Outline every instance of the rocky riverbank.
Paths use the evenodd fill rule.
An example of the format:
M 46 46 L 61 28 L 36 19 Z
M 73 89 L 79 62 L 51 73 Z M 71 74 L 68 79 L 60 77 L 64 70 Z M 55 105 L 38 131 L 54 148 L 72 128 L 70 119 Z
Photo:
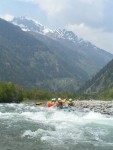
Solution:
M 99 112 L 103 114 L 113 115 L 113 101 L 107 101 L 93 100 L 84 100 L 82 101 L 76 101 L 76 108 L 83 111 L 88 111 L 86 112 L 93 110 L 91 111 L 98 112 Z

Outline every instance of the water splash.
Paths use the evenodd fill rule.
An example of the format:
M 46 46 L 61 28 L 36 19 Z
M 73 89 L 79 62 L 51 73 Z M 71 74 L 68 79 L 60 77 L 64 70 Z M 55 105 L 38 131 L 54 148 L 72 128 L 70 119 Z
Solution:
M 66 147 L 70 149 L 74 149 L 76 145 L 77 149 L 87 149 L 91 147 L 96 149 L 102 149 L 106 148 L 110 149 L 113 145 L 112 138 L 113 140 L 113 117 L 111 116 L 108 117 L 99 113 L 91 112 L 81 112 L 76 110 L 74 111 L 69 111 L 71 112 L 61 110 L 37 107 L 33 105 L 19 104 L 0 104 L 0 122 L 1 122 L 0 126 L 4 132 L 4 136 L 8 134 L 9 132 L 16 133 L 15 135 L 11 134 L 13 135 L 11 136 L 19 136 L 17 137 L 23 139 L 24 142 L 29 140 L 29 142 L 36 143 L 38 142 L 40 146 L 44 146 L 44 144 L 46 148 L 48 144 L 51 148 L 60 150 L 60 148 L 65 149 L 66 149 Z M 104 144 L 104 148 L 103 147 Z

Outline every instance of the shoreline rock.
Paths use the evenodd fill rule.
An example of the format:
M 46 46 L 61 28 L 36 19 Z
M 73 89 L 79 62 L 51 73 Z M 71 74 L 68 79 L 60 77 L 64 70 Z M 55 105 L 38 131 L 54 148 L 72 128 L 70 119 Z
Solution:
M 107 101 L 93 100 L 83 100 L 81 101 L 77 101 L 75 102 L 76 108 L 82 111 L 88 112 L 89 111 L 99 112 L 100 113 L 109 115 L 113 115 L 113 101 Z

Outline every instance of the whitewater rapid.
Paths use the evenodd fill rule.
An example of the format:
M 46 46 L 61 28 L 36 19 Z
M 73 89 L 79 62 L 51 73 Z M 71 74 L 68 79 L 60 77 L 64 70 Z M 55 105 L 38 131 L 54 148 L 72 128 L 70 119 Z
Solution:
M 16 150 L 14 149 L 20 150 L 24 149 L 25 150 L 40 150 L 40 149 L 44 150 L 48 149 L 49 150 L 63 150 L 67 149 L 72 150 L 108 150 L 113 149 L 113 116 L 108 116 L 93 112 L 94 111 L 86 112 L 82 112 L 75 109 L 74 111 L 66 111 L 54 109 L 40 107 L 34 106 L 36 105 L 18 104 L 0 104 L 0 149 L 5 150 L 8 148 L 12 150 Z

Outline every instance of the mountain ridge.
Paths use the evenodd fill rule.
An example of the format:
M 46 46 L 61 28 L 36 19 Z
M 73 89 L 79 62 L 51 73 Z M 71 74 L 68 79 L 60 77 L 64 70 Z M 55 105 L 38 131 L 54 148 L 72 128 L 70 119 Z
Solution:
M 46 35 L 51 38 L 56 39 L 66 39 L 71 41 L 75 43 L 77 42 L 81 43 L 89 45 L 88 44 L 94 45 L 92 44 L 91 43 L 91 42 L 84 40 L 81 38 L 80 38 L 71 31 L 67 31 L 66 29 L 55 29 L 53 30 L 47 27 L 46 27 L 37 21 L 29 17 L 24 17 L 24 16 L 22 17 L 18 17 L 12 18 L 14 19 L 10 22 L 13 23 L 15 25 L 19 26 L 23 31 L 27 31 L 36 32 L 41 34 Z
M 75 91 L 87 80 L 93 75 L 109 61 L 113 58 L 113 55 L 106 52 L 100 49 L 94 51 L 94 47 L 90 46 L 88 50 L 88 46 L 82 47 L 82 45 L 78 45 L 66 39 L 60 39 L 54 40 L 47 36 L 34 32 L 29 31 L 29 32 L 22 31 L 21 28 L 1 19 L 0 20 L 0 64 L 1 62 L 0 79 L 2 81 L 11 81 L 16 83 L 21 84 L 25 87 L 30 88 L 37 88 L 46 89 L 54 91 Z M 101 53 L 101 55 L 97 54 Z

